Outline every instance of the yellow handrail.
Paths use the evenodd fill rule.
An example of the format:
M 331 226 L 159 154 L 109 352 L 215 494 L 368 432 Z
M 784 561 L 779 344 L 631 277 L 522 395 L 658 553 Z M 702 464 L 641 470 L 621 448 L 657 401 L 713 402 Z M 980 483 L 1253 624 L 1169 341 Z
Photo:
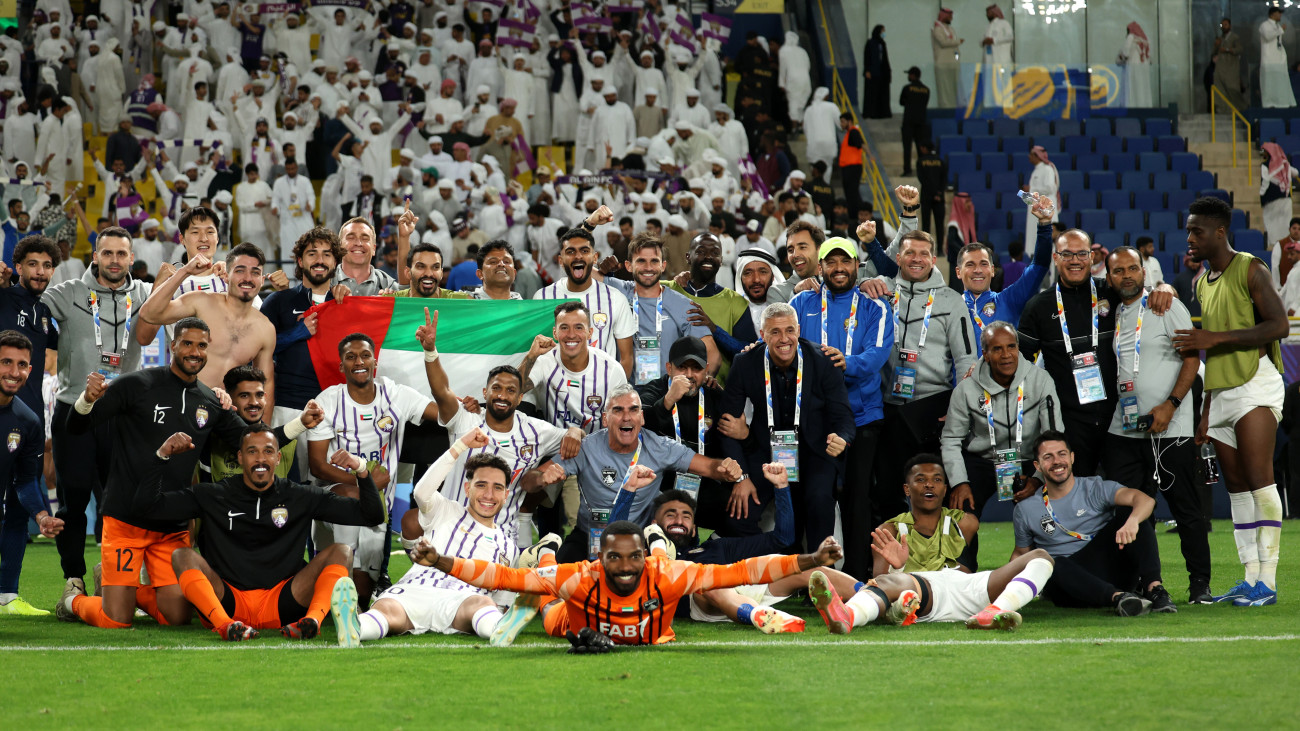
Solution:
M 864 171 L 874 202 L 876 211 L 884 221 L 895 227 L 899 226 L 899 217 L 891 194 L 886 187 L 877 162 L 869 149 L 864 148 Z M 861 126 L 861 121 L 857 115 L 854 101 L 848 93 L 835 64 L 833 44 L 822 0 L 818 0 L 818 5 L 821 12 L 822 26 L 826 39 L 826 43 L 832 75 L 832 93 L 834 102 L 841 111 L 851 113 L 854 126 Z
M 1252 141 L 1252 132 L 1250 123 L 1235 107 L 1216 86 L 1210 86 L 1210 99 L 1212 143 L 1217 143 L 1217 128 L 1216 97 L 1221 98 L 1231 113 L 1230 118 L 1232 126 L 1232 168 L 1237 168 L 1237 147 L 1236 128 L 1237 118 L 1242 121 L 1246 134 L 1246 149 L 1247 159 L 1246 164 L 1249 184 L 1254 185 L 1253 175 L 1254 173 L 1251 159 Z

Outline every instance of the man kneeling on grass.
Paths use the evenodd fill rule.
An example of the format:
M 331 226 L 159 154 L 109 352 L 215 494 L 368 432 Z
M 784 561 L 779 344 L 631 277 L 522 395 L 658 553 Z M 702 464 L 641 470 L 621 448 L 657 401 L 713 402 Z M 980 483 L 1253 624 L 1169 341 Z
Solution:
M 966 622 L 967 628 L 1015 630 L 1022 622 L 1018 610 L 1034 598 L 1052 575 L 1054 561 L 1045 550 L 1028 550 L 997 570 L 973 573 L 958 560 L 979 526 L 975 516 L 943 507 L 949 484 L 940 457 L 923 453 L 913 458 L 904 466 L 904 489 L 912 509 L 882 524 L 872 535 L 877 575 L 846 601 L 842 601 L 835 581 L 817 570 L 809 578 L 809 595 L 831 632 L 839 635 L 878 620 L 905 626 L 918 622 Z
M 265 424 L 250 424 L 242 433 L 237 460 L 243 472 L 219 482 L 176 487 L 163 484 L 163 464 L 173 456 L 195 448 L 189 435 L 179 432 L 166 439 L 132 502 L 135 513 L 163 520 L 203 520 L 197 539 L 203 555 L 190 548 L 177 548 L 170 557 L 185 598 L 198 610 L 204 623 L 228 642 L 257 638 L 259 629 L 277 628 L 289 639 L 315 638 L 331 604 L 349 600 L 355 608 L 357 592 L 350 578 L 351 550 L 340 543 L 327 546 L 306 563 L 302 554 L 314 519 L 349 525 L 372 525 L 385 522 L 384 504 L 363 461 L 341 449 L 330 458 L 334 466 L 357 475 L 359 498 L 341 497 L 327 490 L 274 477 L 281 455 L 277 439 Z M 355 639 L 345 637 L 336 612 L 335 623 L 340 629 L 340 645 L 356 646 Z M 63 596 L 69 606 L 77 594 Z

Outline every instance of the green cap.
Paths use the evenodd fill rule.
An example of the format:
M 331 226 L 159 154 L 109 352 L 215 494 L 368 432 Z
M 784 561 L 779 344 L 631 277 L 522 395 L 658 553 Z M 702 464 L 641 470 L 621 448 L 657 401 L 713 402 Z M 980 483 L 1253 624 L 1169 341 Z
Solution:
M 843 237 L 832 237 L 825 240 L 818 250 L 818 260 L 824 260 L 834 251 L 839 250 L 843 252 L 852 259 L 858 259 L 856 247 L 852 241 Z
M 421 172 L 425 174 L 429 174 L 437 176 L 439 172 L 437 168 L 433 166 L 429 166 L 421 169 Z

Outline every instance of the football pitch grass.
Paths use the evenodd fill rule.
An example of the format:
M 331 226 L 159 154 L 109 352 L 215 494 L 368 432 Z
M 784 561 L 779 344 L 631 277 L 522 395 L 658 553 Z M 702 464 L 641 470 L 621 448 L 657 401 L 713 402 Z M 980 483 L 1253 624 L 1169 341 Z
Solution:
M 767 636 L 747 626 L 676 621 L 677 642 L 654 648 L 624 648 L 605 656 L 566 656 L 567 642 L 544 636 L 539 620 L 529 625 L 512 648 L 497 649 L 474 637 L 429 635 L 389 638 L 353 651 L 337 649 L 329 620 L 316 641 L 290 642 L 273 630 L 252 642 L 228 644 L 200 626 L 167 629 L 145 619 L 126 632 L 62 623 L 51 617 L 0 617 L 0 659 L 5 666 L 0 702 L 6 729 L 48 728 L 661 728 L 876 728 L 1022 728 L 1066 725 L 1084 728 L 1174 728 L 1185 724 L 1232 728 L 1300 728 L 1300 612 L 1296 603 L 1300 558 L 1288 551 L 1299 522 L 1284 523 L 1279 605 L 1257 609 L 1185 605 L 1187 584 L 1176 535 L 1159 533 L 1166 582 L 1180 612 L 1122 619 L 1102 610 L 1063 610 L 1037 600 L 1023 610 L 1024 624 L 1016 633 L 978 633 L 957 624 L 858 627 L 849 637 L 830 636 L 812 606 L 793 598 L 780 606 L 808 620 L 803 634 Z M 21 594 L 38 607 L 52 609 L 62 590 L 55 547 L 39 539 L 28 550 Z M 1217 592 L 1241 577 L 1228 521 L 1216 521 L 1211 538 Z M 1010 523 L 989 523 L 980 530 L 984 561 L 999 564 L 1013 546 Z M 409 563 L 396 554 L 390 572 L 398 578 Z M 88 565 L 98 560 L 93 542 L 88 542 Z

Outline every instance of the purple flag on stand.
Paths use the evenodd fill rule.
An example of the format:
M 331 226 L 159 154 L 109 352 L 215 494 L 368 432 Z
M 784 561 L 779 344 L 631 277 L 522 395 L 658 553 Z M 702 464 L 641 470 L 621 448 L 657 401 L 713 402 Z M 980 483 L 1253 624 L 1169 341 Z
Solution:
M 749 180 L 752 188 L 760 193 L 763 197 L 768 198 L 770 194 L 766 184 L 759 175 L 755 164 L 751 155 L 748 154 L 741 157 L 738 162 L 738 166 L 742 180 Z
M 530 147 L 523 139 L 521 135 L 516 135 L 512 143 L 512 148 L 520 153 L 520 159 L 517 163 L 513 172 L 515 176 L 521 175 L 526 172 L 536 169 L 537 164 Z
M 669 31 L 669 36 L 673 43 L 686 49 L 692 53 L 696 53 L 697 49 L 694 43 L 683 36 L 676 31 Z
M 653 37 L 655 42 L 659 42 L 662 36 L 662 32 L 655 18 L 651 15 L 647 14 L 642 20 L 640 24 L 640 29 L 642 33 Z
M 536 24 L 530 23 L 509 18 L 503 18 L 498 21 L 499 28 L 505 28 L 513 30 L 517 30 L 530 35 L 535 34 L 536 30 Z

